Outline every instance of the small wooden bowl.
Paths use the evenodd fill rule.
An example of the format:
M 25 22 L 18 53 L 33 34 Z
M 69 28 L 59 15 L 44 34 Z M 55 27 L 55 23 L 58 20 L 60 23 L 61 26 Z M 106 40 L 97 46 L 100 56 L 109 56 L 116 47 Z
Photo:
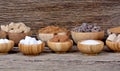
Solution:
M 0 53 L 8 53 L 14 46 L 14 41 L 11 40 L 10 39 L 8 43 L 0 43 Z
M 0 38 L 4 39 L 5 38 L 7 37 L 7 33 L 4 31 L 0 30 Z
M 68 32 L 63 32 L 59 33 L 38 33 L 37 37 L 38 39 L 43 41 L 46 42 L 51 39 L 56 35 L 68 35 L 69 37 L 70 33 Z
M 104 31 L 98 32 L 77 32 L 71 31 L 71 34 L 73 39 L 76 44 L 77 44 L 78 41 L 85 40 L 91 40 L 89 39 L 94 40 L 102 40 L 104 37 Z
M 115 52 L 120 52 L 120 43 L 118 42 L 114 42 L 107 40 L 106 39 L 106 44 L 108 48 L 109 48 Z
M 47 43 L 49 48 L 53 51 L 57 53 L 65 53 L 65 52 L 70 50 L 71 49 L 73 45 L 73 41 L 71 40 L 69 40 L 65 42 L 53 42 L 48 40 Z
M 103 50 L 104 44 L 102 41 L 96 40 L 97 41 L 101 44 L 91 45 L 83 44 L 79 44 L 83 41 L 80 41 L 77 43 L 78 50 L 79 49 L 82 53 L 90 55 L 95 55 L 99 53 Z M 82 40 L 84 41 L 86 40 Z
M 43 51 L 45 45 L 44 41 L 42 44 L 35 44 L 31 45 L 21 44 L 19 42 L 18 46 L 21 52 L 25 55 L 37 55 Z
M 18 44 L 20 40 L 25 38 L 25 36 L 31 36 L 32 34 L 32 32 L 26 33 L 9 33 L 8 31 L 8 37 L 9 39 L 14 41 L 15 45 L 17 45 Z

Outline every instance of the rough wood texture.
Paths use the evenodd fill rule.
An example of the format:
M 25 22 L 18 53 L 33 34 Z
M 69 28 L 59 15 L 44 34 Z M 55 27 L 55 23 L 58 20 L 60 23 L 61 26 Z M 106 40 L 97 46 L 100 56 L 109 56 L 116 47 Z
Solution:
M 120 0 L 58 0 L 60 1 L 56 0 L 0 0 L 0 24 L 8 24 L 11 22 L 23 22 L 32 28 L 32 30 L 37 30 L 42 27 L 44 27 L 50 25 L 55 25 L 63 27 L 69 28 L 69 29 L 75 26 L 80 25 L 81 22 L 92 22 L 96 23 L 101 26 L 102 26 L 103 29 L 106 29 L 112 27 L 119 26 L 120 24 Z M 43 22 L 45 23 L 42 23 Z
M 48 49 L 44 50 L 44 52 L 37 56 L 24 56 L 23 54 L 19 53 L 13 53 L 4 55 L 0 55 L 0 71 L 120 71 L 120 55 L 119 53 L 107 52 L 103 52 L 101 53 L 97 56 L 89 56 L 82 54 L 74 48 L 76 48 L 76 45 L 71 51 L 65 54 L 59 54 L 53 53 L 49 50 Z

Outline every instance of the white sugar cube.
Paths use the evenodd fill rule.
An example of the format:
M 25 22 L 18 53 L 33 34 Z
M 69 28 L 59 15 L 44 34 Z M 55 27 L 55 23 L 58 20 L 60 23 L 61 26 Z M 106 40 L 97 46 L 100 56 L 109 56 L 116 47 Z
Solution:
M 39 40 L 38 39 L 37 44 L 41 44 L 42 42 L 43 41 Z
M 117 37 L 116 34 L 110 34 L 107 39 L 107 40 L 114 41 L 115 41 L 116 37 Z
M 10 41 L 8 39 L 4 39 L 4 42 L 7 43 Z
M 38 41 L 34 38 L 31 38 L 32 41 Z
M 0 43 L 4 43 L 4 40 L 2 39 L 0 39 Z
M 30 41 L 30 44 L 37 44 L 37 42 L 35 41 Z
M 39 40 L 38 41 L 34 38 L 27 36 L 26 35 L 25 39 L 23 39 L 19 42 L 22 44 L 30 45 L 35 44 L 41 44 L 42 42 L 43 41 Z
M 0 39 L 0 43 L 8 43 L 10 41 L 7 39 Z
M 24 41 L 24 44 L 29 45 L 31 43 L 28 41 Z
M 27 36 L 26 35 L 25 40 L 29 41 L 30 39 L 31 41 L 31 37 Z
M 24 44 L 25 40 L 23 39 L 19 41 L 21 42 L 19 43 Z

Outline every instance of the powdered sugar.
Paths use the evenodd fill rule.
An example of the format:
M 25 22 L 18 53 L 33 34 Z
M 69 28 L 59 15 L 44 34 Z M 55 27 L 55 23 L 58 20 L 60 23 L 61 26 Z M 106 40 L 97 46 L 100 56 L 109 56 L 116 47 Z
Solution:
M 91 45 L 95 45 L 100 44 L 98 41 L 94 40 L 86 40 L 79 43 L 82 44 Z

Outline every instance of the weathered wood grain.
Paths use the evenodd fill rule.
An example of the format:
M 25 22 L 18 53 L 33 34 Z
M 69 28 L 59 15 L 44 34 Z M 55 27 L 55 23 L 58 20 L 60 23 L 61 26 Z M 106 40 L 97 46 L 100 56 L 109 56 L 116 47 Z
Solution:
M 45 50 L 44 51 L 44 52 L 37 56 L 25 56 L 21 53 L 20 52 L 14 53 L 13 52 L 9 54 L 1 54 L 0 57 L 0 71 L 119 71 L 120 69 L 120 56 L 119 58 L 120 54 L 118 53 L 108 52 L 104 52 L 104 51 L 96 56 L 88 56 L 83 54 L 77 50 L 76 46 L 74 46 L 72 50 L 69 52 L 64 54 L 60 54 L 52 53 L 51 50 L 49 50 L 47 46 Z
M 0 24 L 8 24 L 11 22 L 23 22 L 27 25 L 29 26 L 35 31 L 42 27 L 44 27 L 50 25 L 54 25 L 69 28 L 69 29 L 76 26 L 80 25 L 83 22 L 91 22 L 96 23 L 102 27 L 104 29 L 106 29 L 112 27 L 119 26 L 120 24 L 120 0 L 58 0 L 60 1 L 56 0 L 0 0 Z

